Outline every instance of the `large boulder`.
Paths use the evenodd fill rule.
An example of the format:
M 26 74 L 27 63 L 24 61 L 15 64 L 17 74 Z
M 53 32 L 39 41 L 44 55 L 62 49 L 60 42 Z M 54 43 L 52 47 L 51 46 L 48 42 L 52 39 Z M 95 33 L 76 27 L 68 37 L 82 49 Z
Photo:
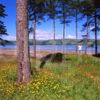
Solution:
M 56 63 L 54 62 L 59 63 L 63 61 L 63 54 L 58 52 L 59 53 L 49 54 L 41 58 L 41 61 L 40 68 L 44 68 L 43 67 L 47 61 L 49 61 L 53 63 Z

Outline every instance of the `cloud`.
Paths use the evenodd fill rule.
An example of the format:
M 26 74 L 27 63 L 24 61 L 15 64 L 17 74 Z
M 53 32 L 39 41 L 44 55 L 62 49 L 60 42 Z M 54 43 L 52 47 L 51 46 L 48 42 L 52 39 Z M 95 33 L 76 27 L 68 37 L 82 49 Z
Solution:
M 98 38 L 100 41 L 100 34 L 98 34 Z
M 39 39 L 44 40 L 53 39 L 53 34 L 49 31 L 42 30 L 38 29 L 36 32 L 36 39 L 41 40 Z
M 16 36 L 14 35 L 6 35 L 8 36 L 3 36 L 3 39 L 8 40 L 15 41 L 16 40 Z
M 56 39 L 62 39 L 63 38 L 62 34 L 57 34 L 56 37 Z
M 39 40 L 46 40 L 53 39 L 53 32 L 49 31 L 45 31 L 45 30 L 38 29 L 36 32 L 36 39 Z M 63 34 L 57 34 L 57 32 L 55 38 L 58 39 L 62 39 L 63 38 Z M 66 36 L 66 38 L 73 39 L 75 39 L 75 36 L 74 35 L 70 35 L 70 34 Z M 33 35 L 31 33 L 30 36 L 31 40 L 33 37 Z
M 53 33 L 51 31 L 47 31 L 39 29 L 37 29 L 36 34 L 36 39 L 39 40 L 46 40 L 53 39 Z M 4 39 L 9 40 L 16 40 L 16 35 L 9 35 L 7 36 L 3 36 Z M 75 39 L 75 35 L 68 34 L 67 33 L 66 38 L 71 39 Z M 56 39 L 62 39 L 63 34 L 62 36 L 62 34 L 57 34 L 56 32 Z M 33 34 L 31 33 L 29 37 L 31 39 L 33 39 Z
M 73 35 L 69 35 L 71 34 L 67 35 L 67 38 L 70 39 L 75 39 L 75 36 Z
M 94 26 L 90 26 L 89 28 L 90 30 L 94 29 Z
M 39 40 L 46 40 L 53 39 L 53 33 L 51 31 L 47 31 L 39 29 L 36 31 L 36 39 Z M 62 35 L 58 34 L 56 34 L 56 39 L 58 39 L 62 38 Z M 33 38 L 33 34 L 31 32 L 30 37 L 31 40 Z

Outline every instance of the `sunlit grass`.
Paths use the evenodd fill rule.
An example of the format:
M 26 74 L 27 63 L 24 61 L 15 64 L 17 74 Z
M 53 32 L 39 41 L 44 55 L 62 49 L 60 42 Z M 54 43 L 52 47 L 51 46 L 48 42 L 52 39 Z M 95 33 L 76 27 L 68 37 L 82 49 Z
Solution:
M 39 66 L 41 62 L 38 58 L 38 60 L 36 60 L 36 65 L 34 65 L 34 61 L 35 60 L 31 59 L 32 70 L 34 71 L 34 67 L 36 67 L 37 71 L 38 72 L 33 73 L 31 77 L 31 81 L 27 84 L 19 84 L 21 85 L 16 84 L 16 62 L 15 58 L 3 57 L 0 58 L 0 100 L 62 100 L 99 100 L 100 98 L 99 93 L 100 95 L 100 59 L 89 56 L 83 55 L 83 56 L 69 55 L 65 55 L 65 60 L 61 63 L 52 63 L 49 61 L 45 64 L 43 69 L 39 69 Z

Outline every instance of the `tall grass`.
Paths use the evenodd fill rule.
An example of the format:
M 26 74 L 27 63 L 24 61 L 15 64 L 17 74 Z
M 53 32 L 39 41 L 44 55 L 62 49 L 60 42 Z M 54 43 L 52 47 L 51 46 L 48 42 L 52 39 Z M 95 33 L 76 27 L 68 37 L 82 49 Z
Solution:
M 41 62 L 38 58 L 36 61 L 36 65 L 34 65 L 34 59 L 31 59 L 32 70 L 34 71 L 34 67 L 36 67 L 37 71 L 38 72 L 33 73 L 31 77 L 31 81 L 27 84 L 19 84 L 21 85 L 16 84 L 16 60 L 11 58 L 9 59 L 6 57 L 0 58 L 0 100 L 43 100 L 86 100 L 100 100 L 100 76 L 100 59 L 90 56 L 82 55 L 77 57 L 76 55 L 65 55 L 65 58 L 63 62 L 57 63 L 53 63 L 49 61 L 47 61 L 43 68 L 44 69 L 39 69 L 39 66 Z

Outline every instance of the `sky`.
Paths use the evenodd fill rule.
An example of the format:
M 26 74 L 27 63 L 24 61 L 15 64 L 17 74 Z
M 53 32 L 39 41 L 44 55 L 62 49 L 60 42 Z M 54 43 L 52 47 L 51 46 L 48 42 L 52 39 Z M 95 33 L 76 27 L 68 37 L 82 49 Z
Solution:
M 3 38 L 9 40 L 15 40 L 16 38 L 16 0 L 0 0 L 0 3 L 4 4 L 6 6 L 5 10 L 7 15 L 3 20 L 7 29 L 8 36 L 4 36 Z M 44 40 L 53 39 L 53 31 L 52 20 L 47 20 L 49 21 L 43 22 L 39 25 L 37 25 L 37 29 L 36 34 L 37 34 L 36 37 L 37 40 Z M 74 20 L 68 25 L 66 25 L 66 38 L 73 39 L 75 38 L 75 22 Z M 56 24 L 56 39 L 61 39 L 62 37 L 62 33 L 63 27 L 62 29 L 62 24 L 60 24 L 60 23 L 57 19 Z M 85 34 L 85 32 L 81 32 L 81 28 L 83 27 L 81 27 L 83 23 L 83 21 L 79 21 L 78 24 L 78 34 L 79 34 L 78 38 L 82 38 L 82 34 Z M 88 37 L 90 38 L 94 38 L 94 34 L 93 33 Z M 32 39 L 32 34 L 30 34 L 30 39 Z M 98 36 L 99 37 L 100 39 L 100 36 Z M 85 22 L 85 19 L 84 20 Z

